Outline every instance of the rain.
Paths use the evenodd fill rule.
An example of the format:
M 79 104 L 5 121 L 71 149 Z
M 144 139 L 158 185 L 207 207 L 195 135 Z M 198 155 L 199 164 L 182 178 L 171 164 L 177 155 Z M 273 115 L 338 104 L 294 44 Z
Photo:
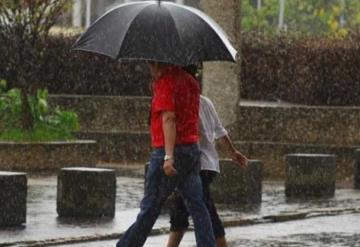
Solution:
M 129 0 L 52 0 L 8 1 L 0 1 L 0 158 L 0 246 L 16 247 L 54 246 L 69 247 L 146 246 L 177 246 L 170 238 L 186 230 L 179 246 L 232 246 L 360 246 L 360 86 L 359 67 L 360 35 L 358 14 L 360 5 L 356 0 L 291 1 L 287 0 L 238 0 L 234 1 L 200 0 L 137 1 Z M 182 226 L 175 232 L 177 216 L 189 222 L 189 227 Z

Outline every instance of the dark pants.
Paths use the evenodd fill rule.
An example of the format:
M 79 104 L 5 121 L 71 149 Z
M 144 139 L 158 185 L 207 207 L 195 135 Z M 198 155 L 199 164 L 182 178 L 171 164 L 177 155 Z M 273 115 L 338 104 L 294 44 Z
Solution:
M 202 181 L 204 200 L 207 208 L 209 212 L 212 224 L 214 234 L 215 238 L 220 238 L 225 236 L 225 233 L 223 225 L 219 217 L 215 206 L 210 194 L 210 185 L 216 175 L 216 172 L 208 171 L 201 171 L 200 176 Z M 185 205 L 183 199 L 181 195 L 175 192 L 175 195 L 171 197 L 170 204 L 170 215 L 171 231 L 186 230 L 189 225 L 188 218 L 189 214 Z
M 201 180 L 199 174 L 199 166 L 200 152 L 197 145 L 180 145 L 175 147 L 175 164 L 178 174 L 172 178 L 165 176 L 163 169 L 163 160 L 165 153 L 164 149 L 155 149 L 152 153 L 150 161 L 150 165 L 145 180 L 145 190 L 144 197 L 140 206 L 140 211 L 134 224 L 129 228 L 118 242 L 116 247 L 138 247 L 143 246 L 154 224 L 160 213 L 161 208 L 168 196 L 177 188 L 184 199 L 190 214 L 194 220 L 196 242 L 198 247 L 215 247 L 215 239 L 211 229 L 212 227 L 210 217 L 203 199 Z

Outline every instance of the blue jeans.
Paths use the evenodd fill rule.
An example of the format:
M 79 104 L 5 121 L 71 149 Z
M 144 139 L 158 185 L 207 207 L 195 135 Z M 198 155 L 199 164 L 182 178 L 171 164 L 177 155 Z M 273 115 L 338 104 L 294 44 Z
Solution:
M 211 219 L 214 235 L 216 239 L 221 238 L 225 236 L 225 231 L 210 193 L 210 186 L 214 178 L 216 177 L 217 173 L 213 171 L 206 170 L 202 170 L 200 173 L 203 189 L 204 201 L 207 207 Z M 171 199 L 170 204 L 170 220 L 171 226 L 170 230 L 174 232 L 177 231 L 183 231 L 187 229 L 189 225 L 188 218 L 189 214 L 183 200 L 181 196 L 176 193 Z
M 203 199 L 203 195 L 201 182 L 199 174 L 199 166 L 200 152 L 197 145 L 192 145 L 177 145 L 175 148 L 175 166 L 178 172 L 176 176 L 172 177 L 168 177 L 164 174 L 163 169 L 164 157 L 165 153 L 164 149 L 156 149 L 151 153 L 150 165 L 145 180 L 145 194 L 140 206 L 140 211 L 134 224 L 129 228 L 118 242 L 116 247 L 139 247 L 143 246 L 154 224 L 160 213 L 161 208 L 167 198 L 176 187 L 183 197 L 188 210 L 193 219 L 195 230 L 196 243 L 198 247 L 215 247 L 216 245 L 209 214 Z

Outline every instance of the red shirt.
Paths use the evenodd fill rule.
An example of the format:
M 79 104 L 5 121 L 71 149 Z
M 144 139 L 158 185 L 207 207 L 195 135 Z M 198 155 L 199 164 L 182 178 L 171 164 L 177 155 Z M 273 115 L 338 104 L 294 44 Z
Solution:
M 162 122 L 162 112 L 167 111 L 175 112 L 176 118 L 176 144 L 192 144 L 198 142 L 199 138 L 198 130 L 199 114 L 199 102 L 200 92 L 199 83 L 189 74 L 177 66 L 170 66 L 158 80 L 154 83 L 151 116 L 151 131 L 152 147 L 164 147 L 164 136 Z

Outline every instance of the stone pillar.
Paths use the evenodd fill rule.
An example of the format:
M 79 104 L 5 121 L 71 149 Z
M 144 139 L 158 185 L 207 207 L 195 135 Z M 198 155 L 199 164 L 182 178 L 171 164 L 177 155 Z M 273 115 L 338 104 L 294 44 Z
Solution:
M 87 28 L 91 25 L 92 21 L 91 16 L 92 18 L 92 4 L 91 0 L 86 0 L 86 4 L 85 19 L 85 27 Z
M 238 53 L 238 60 L 237 64 L 226 62 L 216 62 L 204 63 L 203 74 L 203 94 L 209 97 L 213 101 L 221 119 L 222 119 L 224 125 L 227 126 L 236 121 L 236 110 L 240 97 L 240 56 Z M 226 32 L 235 48 L 240 52 L 240 28 L 241 20 L 240 16 L 241 12 L 241 0 L 201 0 L 201 8 L 221 26 Z
M 216 178 L 212 184 L 211 189 L 213 198 L 216 203 L 237 204 L 257 204 L 261 203 L 262 195 L 262 177 L 263 165 L 260 161 L 254 160 L 250 160 L 246 168 L 239 168 L 237 164 L 236 164 L 230 160 L 220 160 L 220 170 L 221 172 Z
M 78 168 L 63 168 L 58 176 L 57 195 L 57 211 L 59 216 L 64 217 L 114 217 L 115 213 L 116 182 L 115 171 L 111 169 L 83 168 Z
M 336 169 L 336 162 L 335 155 L 323 154 L 290 154 L 285 156 L 286 164 L 286 170 L 285 193 L 287 197 L 306 196 L 334 196 L 335 191 Z
M 75 0 L 73 4 L 72 18 L 72 22 L 73 26 L 77 27 L 81 27 L 82 25 L 82 1 L 80 0 Z
M 360 149 L 357 149 L 355 152 L 355 170 L 354 181 L 354 185 L 355 189 L 360 189 Z
M 27 186 L 27 178 L 25 173 L 7 172 L 0 172 L 0 227 L 13 226 L 17 226 L 22 224 L 26 222 L 26 208 Z

